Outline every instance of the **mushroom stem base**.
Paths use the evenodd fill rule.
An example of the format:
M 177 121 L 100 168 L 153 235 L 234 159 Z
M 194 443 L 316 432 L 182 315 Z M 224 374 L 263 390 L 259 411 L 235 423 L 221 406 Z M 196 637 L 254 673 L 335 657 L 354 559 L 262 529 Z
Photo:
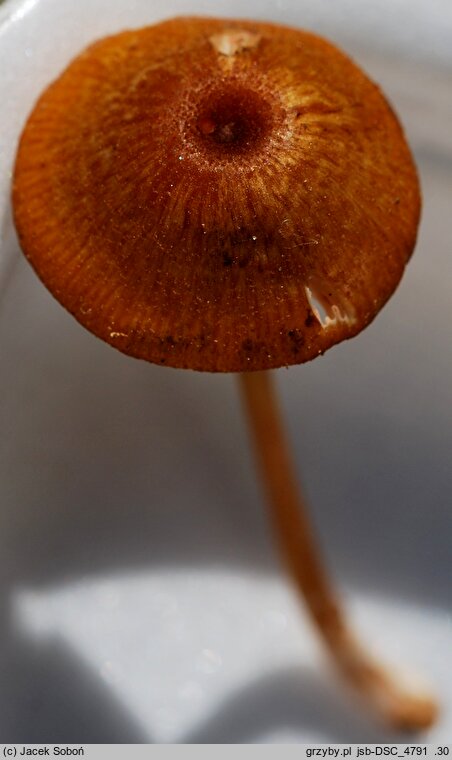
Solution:
M 345 678 L 377 711 L 391 726 L 403 730 L 417 730 L 429 727 L 435 720 L 437 713 L 436 703 L 428 694 L 404 686 L 369 656 L 356 641 L 349 629 L 320 557 L 304 502 L 300 493 L 271 378 L 269 371 L 244 373 L 240 375 L 241 387 L 259 465 L 267 496 L 274 528 L 285 560 L 297 588 L 301 593 L 331 655 Z

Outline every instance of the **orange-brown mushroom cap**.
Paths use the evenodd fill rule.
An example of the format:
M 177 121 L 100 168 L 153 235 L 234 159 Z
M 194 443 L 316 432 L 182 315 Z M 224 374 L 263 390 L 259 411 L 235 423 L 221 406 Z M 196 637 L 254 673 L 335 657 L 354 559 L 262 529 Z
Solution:
M 397 286 L 415 242 L 421 202 L 416 171 L 398 120 L 379 90 L 348 57 L 324 40 L 307 32 L 266 23 L 181 17 L 136 31 L 127 31 L 99 41 L 79 55 L 39 99 L 22 133 L 14 174 L 13 199 L 16 225 L 24 253 L 50 291 L 85 327 L 125 353 L 164 365 L 214 371 L 238 371 L 270 368 L 308 361 L 345 338 L 355 335 L 372 320 Z

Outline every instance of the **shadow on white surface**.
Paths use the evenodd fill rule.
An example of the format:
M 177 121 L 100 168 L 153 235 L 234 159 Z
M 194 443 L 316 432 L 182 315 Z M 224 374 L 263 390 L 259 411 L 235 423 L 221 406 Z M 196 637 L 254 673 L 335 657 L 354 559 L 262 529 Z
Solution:
M 18 591 L 12 599 L 14 637 L 6 651 L 10 706 L 14 720 L 10 733 L 33 740 L 109 742 L 150 741 L 161 743 L 230 743 L 280 741 L 375 742 L 415 739 L 374 725 L 361 700 L 354 701 L 320 654 L 318 642 L 284 581 L 265 579 L 247 573 L 161 570 L 155 572 L 122 574 L 64 584 L 38 592 Z M 385 599 L 359 597 L 349 613 L 377 656 L 385 653 L 387 663 L 408 660 L 420 670 L 430 666 L 440 687 L 442 662 L 421 651 L 427 634 L 434 649 L 445 650 L 448 641 L 441 614 L 433 614 L 427 626 L 421 612 L 406 605 L 388 605 Z M 24 680 L 27 684 L 27 700 L 23 705 Z M 23 679 L 13 680 L 18 671 Z
M 133 715 L 104 682 L 62 641 L 55 639 L 35 648 L 27 640 L 22 649 L 17 641 L 10 663 L 14 685 L 9 687 L 9 697 L 6 710 L 3 714 L 2 742 L 119 744 L 162 743 L 161 739 L 139 725 Z M 423 738 L 397 734 L 377 727 L 344 697 L 343 691 L 332 684 L 330 678 L 312 668 L 291 667 L 259 678 L 229 696 L 214 713 L 175 741 L 186 744 L 222 744 L 282 742 L 287 743 L 306 741 L 369 743 L 415 741 Z M 17 680 L 18 671 L 27 677 Z

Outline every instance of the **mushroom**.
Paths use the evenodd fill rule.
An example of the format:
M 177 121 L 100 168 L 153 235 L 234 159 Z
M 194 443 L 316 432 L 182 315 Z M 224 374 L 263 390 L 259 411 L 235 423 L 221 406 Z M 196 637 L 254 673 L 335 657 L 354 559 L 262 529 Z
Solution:
M 343 675 L 389 724 L 406 730 L 428 727 L 435 720 L 436 704 L 428 694 L 404 685 L 371 658 L 355 640 L 319 556 L 296 481 L 268 370 L 308 361 L 367 327 L 394 291 L 414 247 L 421 207 L 416 169 L 397 118 L 380 91 L 350 59 L 330 43 L 308 32 L 267 23 L 201 18 L 178 18 L 139 30 L 127 31 L 98 41 L 82 52 L 40 97 L 21 135 L 13 179 L 14 216 L 21 246 L 32 266 L 53 295 L 91 332 L 127 354 L 159 364 L 205 371 L 238 373 L 275 529 L 285 560 L 330 653 Z

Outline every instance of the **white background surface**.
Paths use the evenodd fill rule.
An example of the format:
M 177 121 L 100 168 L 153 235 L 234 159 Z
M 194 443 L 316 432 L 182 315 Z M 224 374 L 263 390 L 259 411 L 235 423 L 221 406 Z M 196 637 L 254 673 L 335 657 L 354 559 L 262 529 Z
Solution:
M 448 126 L 451 122 L 451 7 L 449 2 L 255 2 L 247 8 L 237 2 L 62 0 L 7 0 L 0 8 L 0 215 L 2 232 L 0 326 L 0 581 L 1 585 L 0 732 L 1 741 L 138 742 L 393 741 L 395 737 L 373 723 L 336 682 L 275 555 L 253 469 L 233 376 L 212 376 L 155 367 L 122 356 L 87 333 L 53 301 L 18 254 L 9 216 L 9 175 L 18 132 L 39 91 L 84 44 L 101 35 L 179 13 L 247 15 L 307 26 L 331 37 L 353 54 L 389 93 L 404 122 L 420 168 L 425 199 L 419 246 L 396 295 L 365 333 L 313 363 L 275 373 L 323 548 L 359 631 L 386 661 L 418 670 L 429 680 L 444 706 L 439 725 L 419 741 L 452 741 L 451 501 L 452 387 L 451 281 L 452 146 Z

